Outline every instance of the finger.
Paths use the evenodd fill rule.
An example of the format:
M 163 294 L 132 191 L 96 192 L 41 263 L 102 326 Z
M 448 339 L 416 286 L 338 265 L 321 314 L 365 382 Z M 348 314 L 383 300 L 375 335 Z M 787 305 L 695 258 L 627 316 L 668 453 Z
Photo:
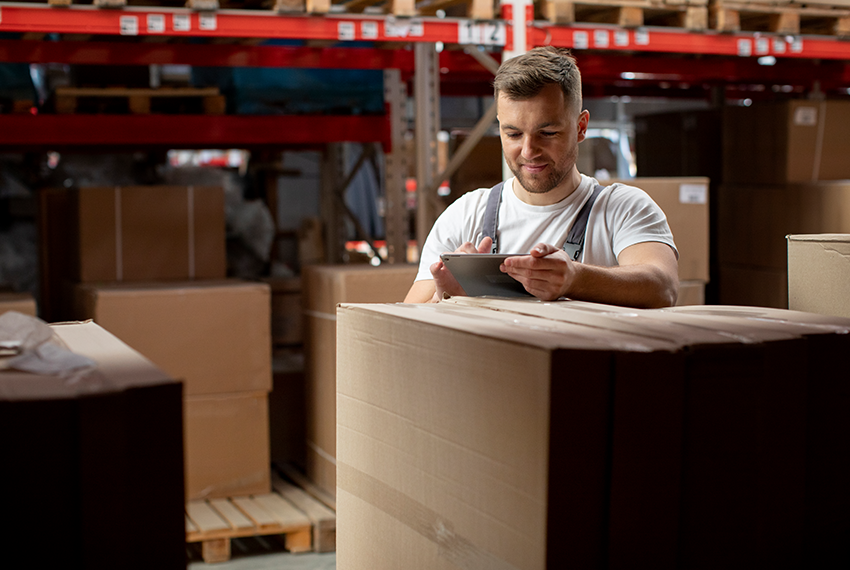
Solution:
M 478 253 L 490 253 L 492 250 L 492 238 L 486 235 L 479 243 L 477 250 Z
M 544 257 L 559 250 L 553 246 L 549 244 L 543 243 L 538 243 L 530 252 L 532 256 L 537 258 Z
M 478 253 L 478 251 L 474 245 L 470 242 L 464 242 L 454 253 Z

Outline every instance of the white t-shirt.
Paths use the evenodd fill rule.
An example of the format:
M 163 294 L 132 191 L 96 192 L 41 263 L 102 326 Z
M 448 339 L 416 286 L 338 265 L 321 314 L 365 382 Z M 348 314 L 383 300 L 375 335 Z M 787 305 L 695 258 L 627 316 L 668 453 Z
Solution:
M 604 188 L 599 195 L 590 212 L 581 262 L 598 266 L 618 266 L 617 257 L 623 249 L 638 243 L 657 242 L 668 244 L 676 251 L 674 240 L 664 213 L 642 189 L 616 182 Z M 497 235 L 500 253 L 527 254 L 537 244 L 543 242 L 562 248 L 578 213 L 598 182 L 593 178 L 583 175 L 581 183 L 573 193 L 559 203 L 542 206 L 529 205 L 518 198 L 512 190 L 513 177 L 505 182 L 498 216 Z M 429 266 L 439 259 L 441 253 L 454 251 L 467 241 L 477 245 L 483 237 L 484 215 L 490 188 L 482 188 L 463 195 L 449 206 L 437 219 L 424 245 L 416 280 L 432 279 Z

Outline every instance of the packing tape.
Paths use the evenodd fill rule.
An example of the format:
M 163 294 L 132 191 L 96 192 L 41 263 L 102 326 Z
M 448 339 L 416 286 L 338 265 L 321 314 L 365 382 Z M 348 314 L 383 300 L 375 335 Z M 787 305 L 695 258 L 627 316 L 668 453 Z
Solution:
M 123 245 L 122 218 L 121 187 L 115 186 L 115 229 L 116 263 L 116 281 L 123 281 Z
M 307 439 L 307 446 L 312 449 L 315 453 L 327 461 L 336 466 L 336 461 L 335 457 L 324 450 L 315 443 Z
M 316 318 L 329 320 L 336 321 L 337 319 L 336 315 L 326 313 L 318 311 L 309 310 L 305 310 L 301 313 L 307 316 Z
M 387 514 L 438 546 L 439 555 L 463 570 L 519 570 L 515 566 L 482 549 L 454 531 L 452 523 L 419 502 L 371 476 L 345 463 L 337 463 L 337 484 L 338 488 L 354 495 Z
M 813 161 L 812 178 L 812 182 L 818 181 L 819 177 L 819 170 L 821 165 L 823 144 L 826 120 L 826 102 L 824 101 L 819 104 L 819 115 L 817 123 L 817 131 Z
M 194 197 L 194 188 L 190 185 L 187 189 L 187 211 L 188 218 L 187 222 L 188 228 L 188 275 L 189 279 L 195 279 L 195 219 L 194 212 L 195 208 Z

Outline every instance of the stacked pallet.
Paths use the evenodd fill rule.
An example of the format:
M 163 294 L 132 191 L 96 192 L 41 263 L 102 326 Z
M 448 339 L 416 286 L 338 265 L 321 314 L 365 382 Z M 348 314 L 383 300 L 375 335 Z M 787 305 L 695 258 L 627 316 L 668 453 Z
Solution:
M 752 32 L 765 32 L 786 35 L 824 35 L 845 36 L 850 35 L 850 3 L 846 0 L 819 0 L 800 2 L 793 0 L 764 0 L 757 2 L 730 0 L 713 0 L 710 6 L 710 27 L 718 31 L 727 32 L 747 31 Z

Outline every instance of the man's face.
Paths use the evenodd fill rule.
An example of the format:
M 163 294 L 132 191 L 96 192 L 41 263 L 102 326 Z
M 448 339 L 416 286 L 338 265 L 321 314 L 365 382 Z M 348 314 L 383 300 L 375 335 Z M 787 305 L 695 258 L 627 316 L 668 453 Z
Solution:
M 566 106 L 564 94 L 558 85 L 547 85 L 536 97 L 523 100 L 511 100 L 500 93 L 497 100 L 501 142 L 507 164 L 523 188 L 531 194 L 545 194 L 556 188 L 568 179 L 577 159 L 579 142 L 584 140 L 588 117 L 587 110 L 577 115 Z

